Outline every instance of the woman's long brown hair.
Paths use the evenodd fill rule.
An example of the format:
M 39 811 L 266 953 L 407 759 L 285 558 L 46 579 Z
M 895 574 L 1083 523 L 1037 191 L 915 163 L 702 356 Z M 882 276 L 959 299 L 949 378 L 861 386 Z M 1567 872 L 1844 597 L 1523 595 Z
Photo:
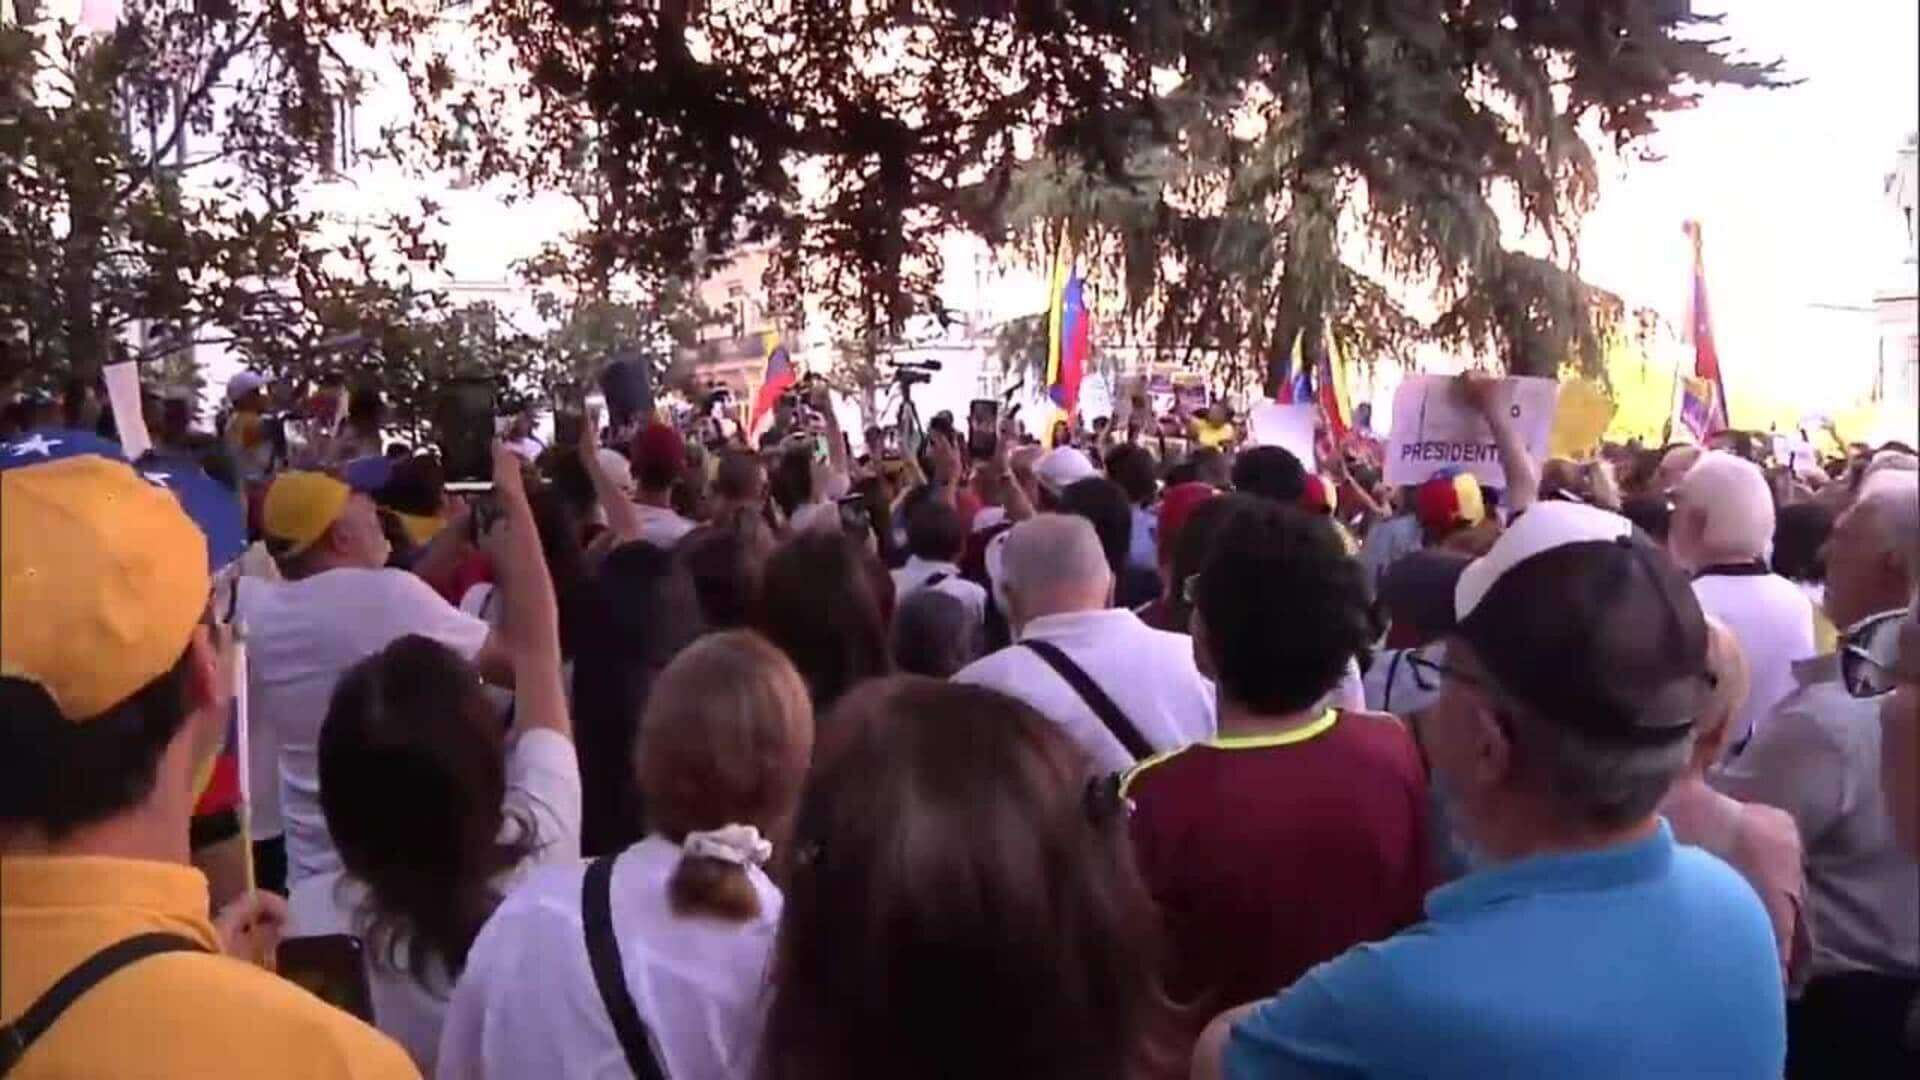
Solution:
M 841 703 L 802 804 L 774 972 L 775 989 L 761 1057 L 764 1080 L 878 1080 L 912 1076 L 1020 1080 L 1117 1080 L 1181 1074 L 1179 1021 L 1160 990 L 1158 917 L 1134 865 L 1120 801 L 1087 785 L 1087 763 L 1056 727 L 1021 702 L 989 690 L 905 677 L 867 684 Z

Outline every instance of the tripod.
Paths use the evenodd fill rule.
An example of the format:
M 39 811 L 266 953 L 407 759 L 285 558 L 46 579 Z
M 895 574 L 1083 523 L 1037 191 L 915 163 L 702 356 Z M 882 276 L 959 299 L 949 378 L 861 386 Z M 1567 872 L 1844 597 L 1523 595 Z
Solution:
M 911 383 L 903 378 L 897 381 L 900 398 L 896 421 L 897 438 L 903 455 L 909 457 L 917 456 L 924 441 L 924 429 L 911 394 Z

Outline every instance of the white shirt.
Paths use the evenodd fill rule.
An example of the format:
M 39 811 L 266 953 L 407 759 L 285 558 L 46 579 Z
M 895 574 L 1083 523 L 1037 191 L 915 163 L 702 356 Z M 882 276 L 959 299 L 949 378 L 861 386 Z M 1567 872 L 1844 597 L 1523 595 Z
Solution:
M 696 527 L 696 523 L 686 518 L 669 508 L 635 503 L 641 521 L 637 539 L 646 542 L 664 550 L 670 549 Z
M 1751 689 L 1745 704 L 1732 720 L 1727 742 L 1731 754 L 1736 753 L 1760 722 L 1795 688 L 1791 664 L 1816 655 L 1813 609 L 1804 592 L 1793 583 L 1775 574 L 1720 574 L 1708 572 L 1694 579 L 1693 590 L 1704 612 L 1725 621 L 1739 643 L 1751 670 Z
M 1215 689 L 1196 668 L 1189 636 L 1154 630 L 1125 608 L 1042 616 L 1025 625 L 1018 640 L 1038 639 L 1054 644 L 1078 664 L 1128 718 L 1155 751 L 1164 751 L 1213 737 L 1216 729 Z M 955 675 L 954 681 L 996 689 L 1023 700 L 1063 727 L 1088 756 L 1095 772 L 1121 771 L 1135 762 L 1071 686 L 1036 654 L 1017 643 L 977 661 Z
M 1006 510 L 1000 506 L 984 506 L 975 515 L 970 525 L 969 532 L 975 532 L 984 531 L 1006 522 Z
M 257 836 L 266 837 L 285 829 L 289 887 L 311 875 L 340 868 L 319 803 L 317 741 L 335 685 L 348 668 L 405 635 L 418 634 L 440 642 L 465 659 L 473 660 L 489 634 L 487 623 L 457 610 L 417 576 L 402 570 L 341 568 L 293 582 L 273 583 L 243 577 L 239 603 L 248 634 L 250 769 Z
M 1436 646 L 1428 649 L 1391 649 L 1378 652 L 1363 678 L 1365 708 L 1374 711 L 1392 713 L 1403 717 L 1431 706 L 1440 697 L 1437 682 L 1431 676 L 1419 672 L 1408 659 L 1416 654 L 1439 662 L 1441 649 Z
M 530 827 L 534 846 L 523 859 L 495 882 L 503 894 L 526 873 L 543 864 L 578 861 L 582 811 L 581 781 L 575 747 L 570 738 L 549 729 L 532 729 L 521 735 L 507 751 L 504 838 L 518 837 L 523 827 Z M 409 970 L 408 943 L 402 938 L 389 956 L 371 941 L 363 953 L 375 1026 L 401 1044 L 426 1076 L 433 1073 L 453 980 L 437 957 L 427 965 L 427 985 L 415 980 Z M 363 883 L 339 869 L 307 877 L 290 890 L 288 937 L 345 934 L 366 938 L 371 893 Z
M 449 1078 L 596 1078 L 630 1080 L 632 1075 L 595 982 L 585 944 L 582 911 L 584 865 L 547 867 L 530 876 L 497 910 L 475 942 L 449 1008 L 439 1051 L 438 1076 Z M 768 969 L 782 905 L 780 890 L 756 867 L 746 871 L 760 902 L 760 914 L 744 923 L 672 913 L 666 886 L 680 858 L 679 846 L 653 834 L 620 854 L 612 873 L 611 917 L 629 993 L 651 1034 L 656 1055 L 671 1080 L 749 1080 L 754 1074 L 766 1003 Z
M 983 632 L 987 597 L 985 589 L 975 582 L 965 579 L 956 564 L 922 559 L 911 555 L 900 569 L 892 571 L 896 607 L 907 594 L 922 588 L 930 588 L 954 598 L 964 606 L 976 634 Z M 931 578 L 942 574 L 946 576 L 936 583 L 929 585 Z

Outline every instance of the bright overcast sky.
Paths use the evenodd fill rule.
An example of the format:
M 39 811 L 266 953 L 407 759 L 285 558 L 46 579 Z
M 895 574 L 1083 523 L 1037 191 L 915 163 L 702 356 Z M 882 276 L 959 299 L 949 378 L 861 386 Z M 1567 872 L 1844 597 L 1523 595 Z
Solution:
M 1704 221 L 1708 278 L 1718 343 L 1731 395 L 1738 406 L 1744 390 L 1798 396 L 1814 386 L 1831 393 L 1846 388 L 1806 375 L 1812 365 L 1841 364 L 1850 372 L 1870 373 L 1874 346 L 1870 316 L 1840 315 L 1815 305 L 1870 306 L 1875 293 L 1904 280 L 1910 291 L 1916 269 L 1902 263 L 1905 230 L 1881 187 L 1907 134 L 1920 127 L 1920 4 L 1906 0 L 1698 0 L 1700 9 L 1730 8 L 1723 30 L 1751 56 L 1781 58 L 1800 85 L 1773 91 L 1715 89 L 1694 110 L 1667 117 L 1653 145 L 1666 159 L 1656 163 L 1630 163 L 1603 180 L 1601 204 L 1583 230 L 1583 270 L 1588 278 L 1678 318 L 1683 310 L 1689 259 L 1680 223 L 1690 215 Z

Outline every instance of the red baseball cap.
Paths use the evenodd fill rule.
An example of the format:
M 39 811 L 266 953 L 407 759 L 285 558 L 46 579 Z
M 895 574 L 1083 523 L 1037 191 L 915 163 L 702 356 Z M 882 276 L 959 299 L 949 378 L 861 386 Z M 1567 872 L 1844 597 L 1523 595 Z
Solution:
M 1160 502 L 1156 542 L 1158 558 L 1164 563 L 1170 560 L 1179 535 L 1196 507 L 1220 493 L 1210 485 L 1200 482 L 1188 482 L 1171 487 L 1164 492 Z
M 655 421 L 650 423 L 637 434 L 633 442 L 632 466 L 636 473 L 651 466 L 670 470 L 678 474 L 686 465 L 686 441 L 675 428 L 665 423 Z

